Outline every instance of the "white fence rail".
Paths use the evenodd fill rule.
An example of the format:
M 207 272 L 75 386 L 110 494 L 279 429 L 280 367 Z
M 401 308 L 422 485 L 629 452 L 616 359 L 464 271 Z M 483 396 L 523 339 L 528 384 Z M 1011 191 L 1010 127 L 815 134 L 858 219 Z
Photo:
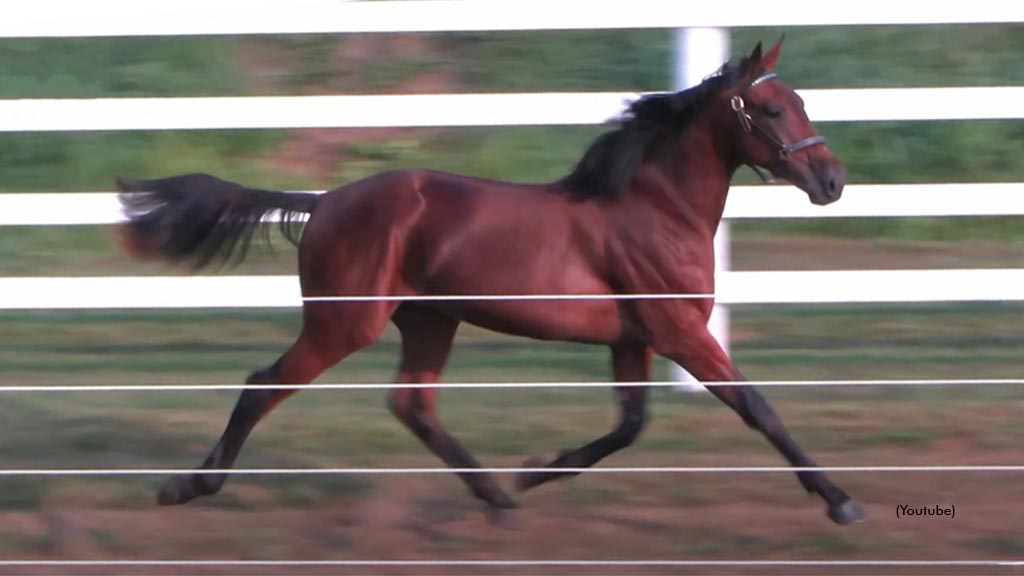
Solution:
M 563 125 L 599 125 L 620 114 L 626 102 L 640 95 L 626 92 L 582 93 L 453 94 L 174 98 L 41 99 L 0 100 L 0 132 L 43 131 L 244 129 L 296 128 Z M 815 121 L 896 121 L 1024 119 L 1024 87 L 994 87 L 800 90 L 809 114 Z
M 951 183 L 947 184 L 848 185 L 841 201 L 823 207 L 810 204 L 805 194 L 793 186 L 735 186 L 731 189 L 724 215 L 728 219 L 795 218 L 992 216 L 1024 216 L 1024 183 Z M 90 193 L 36 193 L 0 194 L 0 226 L 106 225 L 122 222 L 123 217 L 117 195 L 111 192 Z
M 945 270 L 765 271 L 722 271 L 717 276 L 717 301 L 722 304 L 872 303 L 923 302 L 1024 301 L 1024 269 L 953 269 Z M 297 276 L 288 275 L 261 275 L 257 276 L 204 276 L 0 278 L 0 308 L 17 310 L 50 309 L 247 308 L 271 308 L 296 307 L 302 304 Z
M 485 2 L 468 2 L 456 0 L 355 2 L 328 0 L 178 0 L 168 3 L 131 0 L 91 0 L 87 3 L 62 0 L 35 0 L 31 2 L 7 2 L 0 13 L 0 37 L 50 37 L 340 33 L 369 32 L 440 32 L 526 30 L 862 25 L 1002 23 L 1024 22 L 1024 4 L 1015 1 L 995 0 L 974 0 L 970 2 L 936 2 L 923 9 L 916 3 L 873 0 L 829 4 L 825 10 L 818 0 L 790 0 L 765 8 L 763 2 L 751 0 L 711 3 L 656 0 L 489 0 Z

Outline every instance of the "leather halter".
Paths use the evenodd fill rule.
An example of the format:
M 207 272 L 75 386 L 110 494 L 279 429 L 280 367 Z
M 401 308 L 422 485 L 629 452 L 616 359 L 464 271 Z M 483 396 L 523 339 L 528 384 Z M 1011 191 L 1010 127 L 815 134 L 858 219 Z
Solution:
M 821 136 L 810 137 L 791 144 L 786 144 L 782 142 L 773 134 L 765 129 L 757 123 L 753 119 L 745 110 L 745 103 L 741 95 L 734 95 L 730 102 L 732 108 L 736 113 L 741 127 L 745 133 L 755 133 L 774 147 L 780 159 L 785 160 L 793 153 L 813 146 L 825 143 L 825 138 Z M 777 78 L 777 74 L 773 72 L 759 77 L 750 84 L 748 90 L 766 81 Z

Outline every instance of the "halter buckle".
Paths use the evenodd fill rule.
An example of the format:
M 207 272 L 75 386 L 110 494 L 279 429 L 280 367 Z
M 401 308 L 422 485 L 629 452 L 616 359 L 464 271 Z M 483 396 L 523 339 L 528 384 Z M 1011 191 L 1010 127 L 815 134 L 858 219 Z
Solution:
M 752 119 L 745 111 L 745 103 L 741 96 L 737 95 L 733 95 L 730 101 L 731 108 L 736 112 L 738 120 L 744 132 L 749 134 L 752 130 Z

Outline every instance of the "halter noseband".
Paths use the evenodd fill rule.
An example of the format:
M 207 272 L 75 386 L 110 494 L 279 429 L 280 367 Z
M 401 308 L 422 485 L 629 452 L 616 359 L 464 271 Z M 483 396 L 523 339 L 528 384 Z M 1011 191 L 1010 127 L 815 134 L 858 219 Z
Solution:
M 825 143 L 825 138 L 821 136 L 810 137 L 791 144 L 784 144 L 777 137 L 760 126 L 753 119 L 745 110 L 745 103 L 741 95 L 734 95 L 730 102 L 732 108 L 736 113 L 741 127 L 745 133 L 756 133 L 776 149 L 780 159 L 784 160 L 793 153 L 817 145 Z M 762 83 L 778 77 L 776 73 L 772 72 L 759 77 L 750 84 L 748 90 Z

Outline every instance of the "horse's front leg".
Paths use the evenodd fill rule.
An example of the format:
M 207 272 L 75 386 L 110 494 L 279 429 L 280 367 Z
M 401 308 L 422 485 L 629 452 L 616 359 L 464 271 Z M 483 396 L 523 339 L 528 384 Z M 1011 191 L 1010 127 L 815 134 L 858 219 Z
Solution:
M 733 364 L 724 351 L 707 329 L 699 314 L 694 314 L 693 321 L 688 323 L 685 337 L 677 337 L 667 341 L 663 337 L 656 342 L 654 349 L 682 366 L 700 382 L 737 382 L 746 380 Z M 719 399 L 738 413 L 748 426 L 761 432 L 792 466 L 804 468 L 817 466 L 813 459 L 802 450 L 784 425 L 781 419 L 760 392 L 751 385 L 714 385 L 707 388 Z M 852 524 L 866 519 L 866 513 L 847 493 L 831 481 L 824 473 L 816 471 L 801 471 L 796 473 L 801 484 L 809 492 L 819 494 L 828 503 L 828 517 L 838 524 Z

